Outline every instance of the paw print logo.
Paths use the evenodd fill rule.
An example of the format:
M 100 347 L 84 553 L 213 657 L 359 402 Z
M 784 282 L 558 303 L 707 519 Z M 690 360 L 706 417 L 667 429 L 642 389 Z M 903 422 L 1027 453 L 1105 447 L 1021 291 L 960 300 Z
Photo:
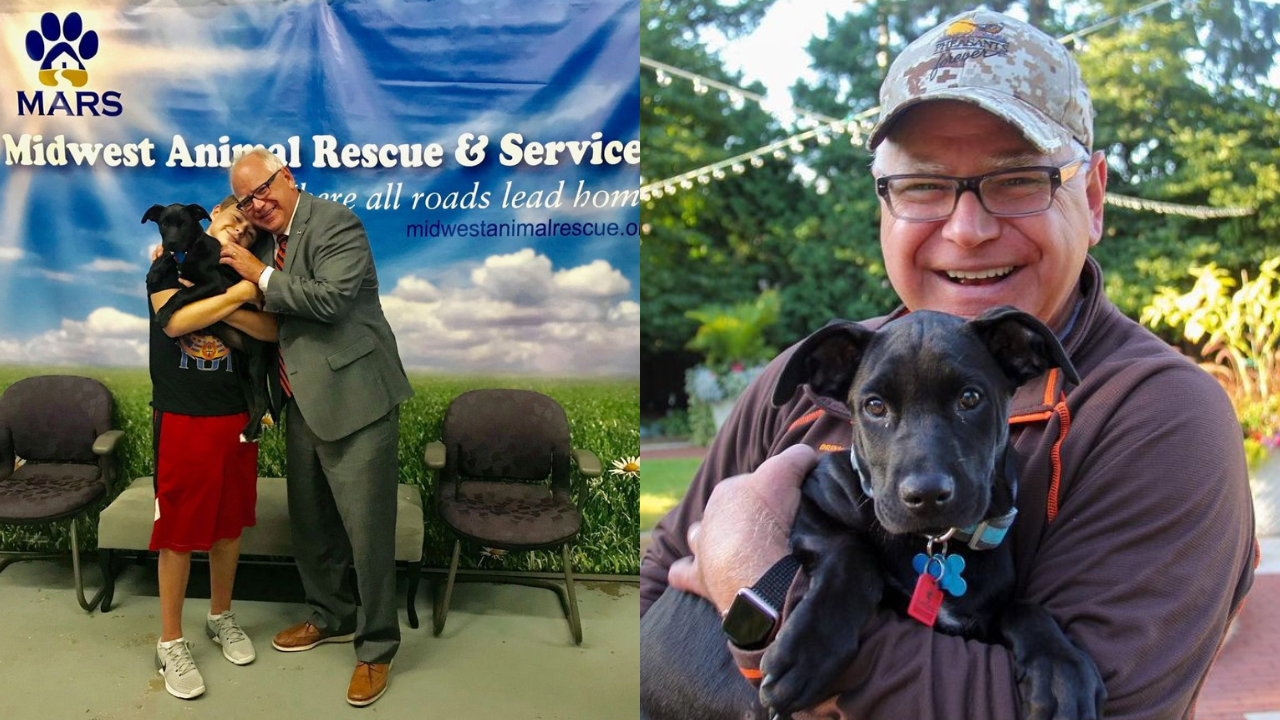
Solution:
M 97 55 L 99 42 L 97 33 L 93 31 L 84 32 L 83 21 L 78 12 L 70 12 L 62 22 L 53 12 L 45 12 L 40 19 L 40 31 L 32 30 L 26 35 L 26 51 L 31 60 L 40 61 L 39 79 L 43 85 L 53 87 L 59 84 L 59 78 L 65 79 L 74 87 L 82 87 L 87 83 L 88 73 L 82 62 Z

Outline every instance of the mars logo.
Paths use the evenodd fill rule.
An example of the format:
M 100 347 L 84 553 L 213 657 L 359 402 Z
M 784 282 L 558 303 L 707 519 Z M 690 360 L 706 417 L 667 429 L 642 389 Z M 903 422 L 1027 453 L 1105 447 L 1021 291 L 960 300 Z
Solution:
M 39 75 L 41 84 L 52 87 L 59 84 L 59 75 L 75 87 L 83 87 L 89 77 L 82 61 L 92 58 L 98 51 L 98 35 L 93 31 L 83 32 L 83 20 L 77 12 L 71 12 L 61 23 L 54 13 L 49 12 L 42 15 L 39 32 L 32 30 L 26 35 L 26 49 L 30 59 L 41 62 Z
M 98 34 L 93 30 L 85 31 L 82 17 L 74 11 L 61 20 L 53 12 L 46 12 L 41 17 L 39 30 L 31 30 L 26 34 L 25 43 L 28 58 L 39 63 L 38 77 L 41 84 L 48 87 L 58 87 L 65 83 L 74 88 L 81 88 L 87 84 L 89 77 L 84 61 L 93 58 L 99 50 Z M 117 116 L 122 112 L 119 92 L 110 91 L 100 94 L 89 91 L 34 91 L 30 93 L 18 91 L 18 111 L 19 115 Z

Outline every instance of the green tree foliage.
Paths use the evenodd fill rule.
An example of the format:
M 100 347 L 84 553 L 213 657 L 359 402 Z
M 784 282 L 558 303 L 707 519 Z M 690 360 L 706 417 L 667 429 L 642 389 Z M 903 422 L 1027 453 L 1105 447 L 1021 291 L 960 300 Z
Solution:
M 788 165 L 773 163 L 744 174 L 648 202 L 642 210 L 646 233 L 642 239 L 642 362 L 651 361 L 656 354 L 681 351 L 698 326 L 685 312 L 714 302 L 731 303 L 754 298 L 764 286 L 776 282 L 777 252 L 790 234 L 790 211 L 803 191 L 791 178 Z M 642 71 L 642 174 L 646 180 L 666 178 L 747 151 L 786 136 L 787 132 L 754 103 L 747 103 L 737 108 L 717 93 L 696 94 L 689 83 L 681 80 L 660 86 L 651 70 Z M 699 32 L 714 29 L 731 36 L 751 29 L 773 0 L 741 0 L 735 4 L 713 0 L 643 0 L 642 55 L 738 87 L 743 80 L 724 71 L 721 61 L 703 47 Z M 748 89 L 763 93 L 763 86 Z
M 733 363 L 750 364 L 767 362 L 778 350 L 765 342 L 765 331 L 778 321 L 780 300 L 776 290 L 766 290 L 753 301 L 737 303 L 729 306 L 714 304 L 687 312 L 687 316 L 700 323 L 696 334 L 688 343 L 689 348 L 702 352 L 706 358 L 705 364 L 717 371 L 728 370 Z
M 1202 220 L 1108 207 L 1106 236 L 1093 253 L 1106 268 L 1108 293 L 1126 313 L 1136 316 L 1161 285 L 1187 285 L 1187 268 L 1212 261 L 1237 271 L 1275 254 L 1279 245 L 1276 173 L 1280 158 L 1280 129 L 1276 95 L 1266 82 L 1277 48 L 1275 25 L 1280 9 L 1256 2 L 1199 2 L 1170 5 L 1089 36 L 1076 49 L 1096 108 L 1095 147 L 1107 152 L 1111 192 L 1193 205 L 1253 207 L 1258 211 L 1251 217 L 1227 220 Z M 1123 3 L 1113 3 L 1107 13 L 1123 11 Z
M 1252 207 L 1255 214 L 1237 219 L 1195 219 L 1107 206 L 1105 238 L 1092 251 L 1105 268 L 1108 294 L 1134 318 L 1162 286 L 1190 288 L 1188 268 L 1214 262 L 1234 274 L 1280 252 L 1280 98 L 1269 82 L 1279 48 L 1280 6 L 1249 0 L 1182 0 L 1130 17 L 1128 0 L 1084 0 L 1061 3 L 1035 0 L 986 4 L 1022 17 L 1058 36 L 1116 17 L 1126 17 L 1073 43 L 1095 106 L 1095 148 L 1107 153 L 1110 191 L 1128 196 L 1193 205 Z M 825 145 L 811 144 L 794 164 L 805 169 L 803 185 L 788 179 L 785 163 L 772 161 L 737 178 L 657 200 L 645 209 L 652 228 L 642 255 L 644 314 L 641 358 L 660 347 L 680 347 L 693 333 L 684 313 L 709 302 L 733 303 L 753 296 L 762 286 L 780 289 L 783 315 L 771 339 L 783 347 L 835 317 L 866 317 L 890 311 L 896 302 L 881 260 L 878 233 L 879 208 L 869 170 L 870 154 L 845 135 Z M 889 62 L 908 42 L 950 15 L 973 5 L 958 1 L 885 0 L 860 4 L 808 44 L 816 79 L 792 88 L 799 107 L 844 120 L 878 105 L 878 88 Z M 778 126 L 749 106 L 736 114 L 693 94 L 686 82 L 659 89 L 645 72 L 645 178 L 660 179 L 798 131 Z M 645 55 L 733 83 L 699 44 L 698 29 L 688 30 L 683 17 L 699 17 L 730 34 L 749 29 L 765 3 L 722 4 L 709 0 L 646 1 Z

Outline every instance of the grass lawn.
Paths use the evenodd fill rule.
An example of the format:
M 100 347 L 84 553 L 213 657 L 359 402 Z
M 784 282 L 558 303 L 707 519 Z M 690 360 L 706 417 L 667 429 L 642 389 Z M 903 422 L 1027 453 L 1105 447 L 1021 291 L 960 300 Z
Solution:
M 650 530 L 655 523 L 683 497 L 687 487 L 702 460 L 694 458 L 681 458 L 677 459 L 647 459 L 643 461 L 640 492 L 640 531 Z

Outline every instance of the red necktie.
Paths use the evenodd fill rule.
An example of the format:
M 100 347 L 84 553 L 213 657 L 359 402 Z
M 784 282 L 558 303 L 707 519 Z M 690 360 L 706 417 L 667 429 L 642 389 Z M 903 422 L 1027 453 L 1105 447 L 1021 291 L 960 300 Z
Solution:
M 287 374 L 285 363 L 282 352 L 280 352 L 278 360 L 279 374 L 279 381 L 286 398 L 292 396 L 291 387 Z M 288 235 L 280 235 L 278 242 L 278 248 L 275 254 L 274 261 L 274 269 L 279 270 L 283 269 Z

